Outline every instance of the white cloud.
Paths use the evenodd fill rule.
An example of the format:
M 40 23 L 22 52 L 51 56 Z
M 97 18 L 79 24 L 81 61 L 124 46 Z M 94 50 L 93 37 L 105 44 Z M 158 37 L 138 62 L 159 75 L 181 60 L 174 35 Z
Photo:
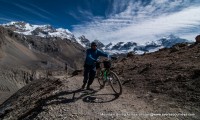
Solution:
M 35 15 L 45 19 L 50 20 L 50 18 L 44 15 L 40 12 L 37 11 L 33 9 L 19 4 L 15 3 L 14 5 L 18 7 L 23 10 L 27 11 Z
M 65 13 L 71 16 L 77 20 L 81 21 L 85 21 L 94 19 L 95 17 L 91 11 L 82 9 L 83 8 L 77 7 L 77 9 L 78 13 L 77 13 L 73 11 L 68 12 L 66 11 Z
M 0 18 L 0 22 L 9 22 L 13 20 L 14 19 L 4 18 Z
M 149 4 L 145 5 L 141 2 L 133 2 L 130 0 L 125 0 L 125 2 L 113 3 L 113 11 L 107 19 L 98 18 L 92 17 L 94 18 L 92 22 L 82 25 L 78 25 L 74 26 L 73 32 L 76 36 L 85 35 L 88 39 L 92 40 L 97 39 L 105 43 L 113 42 L 126 41 L 133 41 L 137 42 L 141 44 L 148 42 L 147 41 L 159 39 L 159 37 L 170 34 L 183 35 L 179 37 L 184 37 L 191 40 L 200 30 L 196 30 L 190 31 L 200 24 L 200 8 L 198 4 L 194 5 L 190 4 L 190 0 L 177 0 L 169 2 L 171 0 L 162 0 L 158 2 L 158 0 L 152 0 Z M 121 12 L 117 11 L 117 7 L 120 7 Z M 127 2 L 127 4 L 124 3 Z

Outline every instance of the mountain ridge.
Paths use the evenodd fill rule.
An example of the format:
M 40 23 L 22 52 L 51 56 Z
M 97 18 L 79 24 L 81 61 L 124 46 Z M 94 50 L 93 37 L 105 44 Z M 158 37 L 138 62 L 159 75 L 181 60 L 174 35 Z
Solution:
M 27 35 L 33 35 L 43 37 L 60 37 L 62 39 L 71 39 L 71 40 L 75 39 L 74 35 L 67 29 L 59 28 L 54 28 L 50 25 L 33 25 L 22 21 L 20 22 L 12 22 L 4 24 L 1 25 L 12 30 L 17 33 Z
M 57 37 L 63 39 L 69 39 L 73 42 L 76 42 L 86 48 L 90 48 L 90 43 L 92 42 L 96 42 L 99 48 L 107 52 L 114 54 L 124 53 L 133 52 L 137 54 L 142 54 L 148 52 L 153 52 L 157 51 L 162 48 L 168 48 L 178 43 L 189 42 L 188 40 L 180 38 L 172 34 L 169 35 L 157 40 L 148 42 L 143 45 L 141 45 L 133 41 L 123 42 L 124 41 L 118 42 L 116 43 L 112 42 L 108 44 L 105 44 L 98 40 L 97 39 L 92 41 L 92 40 L 87 39 L 84 35 L 77 37 L 74 36 L 68 29 L 58 28 L 57 29 L 52 27 L 51 25 L 32 25 L 28 23 L 22 22 L 9 22 L 11 23 L 3 24 L 3 26 L 11 29 L 18 33 L 26 35 L 30 35 L 43 37 L 48 38 L 53 37 Z

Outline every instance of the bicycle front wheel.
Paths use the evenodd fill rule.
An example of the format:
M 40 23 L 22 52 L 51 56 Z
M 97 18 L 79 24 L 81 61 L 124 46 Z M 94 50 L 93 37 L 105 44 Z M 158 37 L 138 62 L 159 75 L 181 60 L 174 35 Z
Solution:
M 119 95 L 122 94 L 122 86 L 121 82 L 116 74 L 117 73 L 115 73 L 112 71 L 110 71 L 108 75 L 108 79 L 110 83 L 111 87 L 115 93 Z
M 103 78 L 103 71 L 98 71 L 97 74 L 97 78 L 100 85 L 100 88 L 103 88 L 105 85 Z

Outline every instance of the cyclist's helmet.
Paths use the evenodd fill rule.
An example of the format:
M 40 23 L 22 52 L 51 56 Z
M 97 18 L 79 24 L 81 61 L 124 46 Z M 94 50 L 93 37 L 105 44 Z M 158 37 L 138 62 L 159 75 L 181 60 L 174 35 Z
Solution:
M 94 42 L 91 43 L 91 48 L 92 46 L 96 46 L 98 45 Z

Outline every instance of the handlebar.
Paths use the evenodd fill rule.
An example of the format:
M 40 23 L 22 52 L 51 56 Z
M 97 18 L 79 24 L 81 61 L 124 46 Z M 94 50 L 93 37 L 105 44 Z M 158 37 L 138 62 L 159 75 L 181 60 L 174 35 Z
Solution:
M 111 61 L 113 60 L 117 60 L 117 57 L 112 57 L 114 56 L 110 57 L 111 59 L 112 60 L 108 60 L 100 61 L 96 62 L 96 68 L 101 68 L 100 64 L 103 63 L 104 64 L 104 68 L 108 69 L 111 68 L 111 64 L 112 66 Z
M 110 59 L 111 60 L 106 60 L 95 62 L 98 63 L 102 63 L 106 61 L 118 60 L 117 59 L 117 57 L 115 57 L 111 56 Z

